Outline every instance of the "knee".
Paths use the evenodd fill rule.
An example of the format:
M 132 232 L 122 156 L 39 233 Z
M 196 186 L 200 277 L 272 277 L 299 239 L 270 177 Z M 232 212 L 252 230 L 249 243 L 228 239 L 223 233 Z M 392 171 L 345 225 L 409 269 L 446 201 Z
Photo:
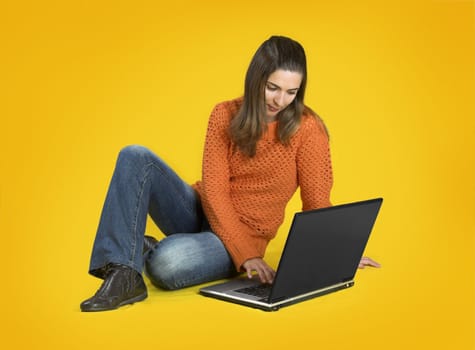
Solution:
M 153 154 L 148 148 L 138 145 L 130 145 L 121 149 L 118 156 L 117 161 L 117 168 L 125 168 L 124 171 L 133 169 L 137 168 L 141 168 L 150 161 L 151 157 Z
M 142 158 L 146 157 L 152 153 L 149 149 L 143 146 L 139 145 L 128 145 L 121 149 L 119 153 L 119 159 L 135 159 Z
M 149 253 L 145 262 L 145 273 L 153 284 L 158 287 L 167 290 L 174 290 L 186 287 L 188 285 L 187 278 L 188 272 L 194 268 L 190 266 L 190 261 L 186 258 L 186 254 L 181 254 L 172 245 L 168 244 L 164 240 L 160 243 L 152 250 Z

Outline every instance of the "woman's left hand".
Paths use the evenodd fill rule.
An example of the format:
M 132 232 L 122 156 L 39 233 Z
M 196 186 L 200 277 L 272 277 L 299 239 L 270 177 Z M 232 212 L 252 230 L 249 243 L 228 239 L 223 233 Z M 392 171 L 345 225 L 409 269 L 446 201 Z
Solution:
M 375 267 L 378 268 L 382 266 L 377 262 L 368 257 L 362 257 L 359 264 L 358 268 L 363 269 L 367 266 Z

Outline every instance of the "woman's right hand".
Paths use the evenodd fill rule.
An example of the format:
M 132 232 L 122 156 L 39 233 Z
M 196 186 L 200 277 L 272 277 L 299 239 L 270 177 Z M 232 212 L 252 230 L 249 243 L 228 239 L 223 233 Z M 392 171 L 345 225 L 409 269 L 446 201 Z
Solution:
M 275 276 L 275 271 L 261 258 L 253 258 L 245 261 L 242 266 L 246 271 L 248 278 L 252 279 L 253 271 L 257 273 L 262 283 L 272 284 Z

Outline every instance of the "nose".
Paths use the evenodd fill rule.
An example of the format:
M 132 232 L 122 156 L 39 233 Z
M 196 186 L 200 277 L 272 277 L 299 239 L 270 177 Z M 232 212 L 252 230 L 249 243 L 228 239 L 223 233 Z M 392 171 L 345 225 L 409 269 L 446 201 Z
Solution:
M 276 105 L 276 106 L 280 107 L 284 105 L 284 94 L 282 92 L 278 92 L 275 96 L 274 98 L 274 102 Z

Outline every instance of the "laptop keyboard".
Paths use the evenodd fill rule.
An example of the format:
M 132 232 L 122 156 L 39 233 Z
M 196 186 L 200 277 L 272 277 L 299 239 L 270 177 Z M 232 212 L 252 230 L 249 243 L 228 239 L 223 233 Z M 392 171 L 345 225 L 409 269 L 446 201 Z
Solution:
M 257 286 L 242 288 L 234 291 L 241 293 L 258 297 L 262 298 L 266 298 L 269 297 L 272 286 L 273 285 L 267 284 L 262 284 Z

